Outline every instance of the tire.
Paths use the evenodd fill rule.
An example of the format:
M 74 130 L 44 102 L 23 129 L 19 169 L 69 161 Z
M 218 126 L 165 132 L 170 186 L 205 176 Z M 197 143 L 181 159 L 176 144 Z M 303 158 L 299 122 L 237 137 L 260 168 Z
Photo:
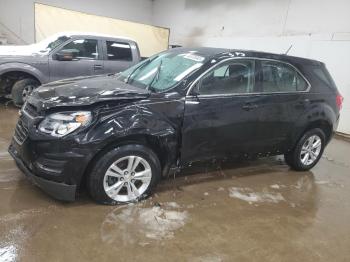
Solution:
M 287 153 L 289 154 L 285 154 L 284 157 L 285 161 L 287 164 L 287 165 L 291 166 L 293 162 L 292 155 L 293 154 Z
M 34 79 L 28 78 L 20 80 L 19 80 L 13 85 L 11 93 L 13 101 L 15 105 L 20 107 L 26 100 L 26 99 L 34 89 L 40 85 L 40 83 Z
M 101 156 L 94 164 L 87 178 L 87 186 L 91 197 L 98 203 L 112 205 L 124 203 L 135 202 L 147 198 L 151 193 L 161 178 L 161 166 L 158 158 L 154 152 L 143 145 L 132 144 L 115 148 Z M 133 170 L 128 165 L 133 156 L 135 158 L 131 163 L 135 160 L 139 161 Z M 145 174 L 141 180 L 140 174 Z M 114 185 L 114 189 L 110 188 Z
M 285 155 L 285 160 L 288 165 L 293 169 L 297 171 L 305 171 L 309 170 L 315 166 L 318 162 L 322 155 L 326 144 L 325 134 L 320 128 L 316 128 L 306 132 L 299 140 L 293 150 Z M 318 145 L 318 141 L 320 141 L 320 146 L 314 147 L 314 146 Z

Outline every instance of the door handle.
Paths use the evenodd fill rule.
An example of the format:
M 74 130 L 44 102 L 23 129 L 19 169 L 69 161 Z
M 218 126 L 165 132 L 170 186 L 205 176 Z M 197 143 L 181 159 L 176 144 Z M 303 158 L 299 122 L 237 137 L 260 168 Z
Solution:
M 247 111 L 252 110 L 258 108 L 258 105 L 257 104 L 247 103 L 246 104 L 242 106 L 242 109 Z
M 102 70 L 103 69 L 103 65 L 94 65 L 94 70 Z

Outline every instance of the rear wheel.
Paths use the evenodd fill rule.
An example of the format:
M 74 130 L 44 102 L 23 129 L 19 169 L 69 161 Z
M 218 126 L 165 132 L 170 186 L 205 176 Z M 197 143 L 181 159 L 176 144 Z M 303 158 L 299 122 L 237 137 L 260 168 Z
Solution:
M 142 145 L 126 145 L 114 149 L 108 152 L 99 159 L 95 164 L 88 177 L 88 186 L 90 194 L 95 201 L 105 204 L 113 204 L 133 202 L 143 199 L 150 195 L 151 192 L 159 181 L 161 174 L 161 170 L 159 160 L 152 150 Z
M 300 171 L 305 171 L 310 169 L 316 165 L 321 157 L 323 153 L 325 145 L 325 135 L 323 131 L 319 128 L 315 128 L 306 132 L 300 139 L 294 149 L 290 152 L 285 155 L 285 160 L 288 165 L 295 170 Z
M 19 80 L 13 85 L 11 94 L 12 96 L 13 101 L 16 106 L 21 106 L 27 99 L 27 98 L 31 93 L 34 89 L 40 85 L 39 82 L 34 79 L 28 78 L 20 80 Z

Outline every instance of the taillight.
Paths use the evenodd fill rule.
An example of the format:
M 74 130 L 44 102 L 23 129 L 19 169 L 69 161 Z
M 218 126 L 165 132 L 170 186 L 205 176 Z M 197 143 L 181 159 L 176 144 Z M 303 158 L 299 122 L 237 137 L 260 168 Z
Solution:
M 341 110 L 343 101 L 345 99 L 339 94 L 337 94 L 336 99 L 336 103 L 339 110 Z

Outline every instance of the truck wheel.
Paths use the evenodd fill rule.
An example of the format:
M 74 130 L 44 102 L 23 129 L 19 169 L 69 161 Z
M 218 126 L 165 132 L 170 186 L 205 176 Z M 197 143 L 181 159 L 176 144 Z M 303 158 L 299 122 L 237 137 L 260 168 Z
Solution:
M 33 90 L 34 89 L 40 85 L 38 81 L 35 80 L 30 78 L 26 78 L 26 79 L 19 80 L 16 82 L 15 83 L 12 88 L 12 93 L 11 91 L 13 101 L 16 106 L 21 106 L 26 100 Z
M 105 154 L 96 161 L 87 179 L 87 184 L 88 190 L 92 198 L 98 203 L 111 205 L 121 203 L 126 203 L 138 201 L 149 196 L 161 177 L 161 168 L 159 160 L 154 152 L 145 146 L 133 144 L 115 148 Z
M 305 171 L 309 170 L 317 164 L 323 153 L 325 146 L 325 135 L 323 131 L 319 128 L 315 128 L 306 132 L 300 139 L 293 150 L 285 155 L 285 160 L 288 165 L 293 169 L 297 171 Z

